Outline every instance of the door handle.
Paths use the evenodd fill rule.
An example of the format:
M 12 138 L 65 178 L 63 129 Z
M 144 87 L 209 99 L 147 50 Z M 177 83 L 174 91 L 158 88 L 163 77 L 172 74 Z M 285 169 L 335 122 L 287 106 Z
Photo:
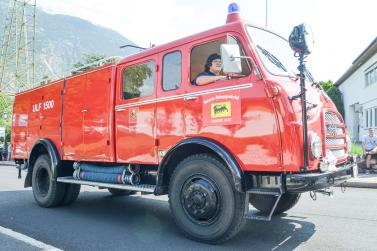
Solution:
M 85 113 L 89 111 L 86 109 L 84 109 L 80 112 Z
M 191 100 L 196 100 L 199 98 L 196 96 L 186 96 L 188 97 L 184 97 L 185 102 L 186 101 Z

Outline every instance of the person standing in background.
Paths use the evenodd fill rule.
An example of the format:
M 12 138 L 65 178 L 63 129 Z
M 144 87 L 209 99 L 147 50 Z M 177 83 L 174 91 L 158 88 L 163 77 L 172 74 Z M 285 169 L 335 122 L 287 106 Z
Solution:
M 8 142 L 7 160 L 10 161 L 11 159 L 11 142 Z
M 377 154 L 377 136 L 375 136 L 373 128 L 369 128 L 368 133 L 369 131 L 368 135 L 365 135 L 362 140 L 362 146 L 363 150 L 365 155 L 366 153 L 366 173 L 369 173 L 371 169 L 371 167 L 370 167 L 372 155 Z

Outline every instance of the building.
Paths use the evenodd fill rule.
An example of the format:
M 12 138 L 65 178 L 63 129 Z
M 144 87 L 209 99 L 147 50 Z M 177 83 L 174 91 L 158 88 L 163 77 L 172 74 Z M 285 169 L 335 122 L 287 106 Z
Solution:
M 343 95 L 344 108 L 345 112 L 345 122 L 349 132 L 353 141 L 360 141 L 363 135 L 366 134 L 368 127 L 377 128 L 377 36 L 368 47 L 353 61 L 351 66 L 340 78 L 335 84 L 339 88 Z

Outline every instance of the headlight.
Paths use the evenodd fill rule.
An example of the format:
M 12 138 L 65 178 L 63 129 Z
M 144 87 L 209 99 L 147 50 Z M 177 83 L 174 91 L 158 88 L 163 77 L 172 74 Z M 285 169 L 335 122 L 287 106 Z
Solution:
M 318 158 L 321 156 L 322 152 L 322 141 L 320 137 L 315 133 L 312 133 L 311 136 L 311 150 L 313 157 L 317 159 Z

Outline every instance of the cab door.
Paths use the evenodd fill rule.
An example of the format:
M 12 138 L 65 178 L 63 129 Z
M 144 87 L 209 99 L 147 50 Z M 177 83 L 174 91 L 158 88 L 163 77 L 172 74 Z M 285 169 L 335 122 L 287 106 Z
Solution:
M 155 129 L 156 119 L 155 115 L 156 107 L 156 91 L 157 73 L 156 68 L 157 56 L 152 56 L 141 60 L 137 60 L 118 66 L 117 73 L 117 85 L 115 113 L 116 149 L 117 162 L 130 163 L 157 164 L 157 159 Z
M 263 170 L 280 171 L 282 167 L 281 156 L 280 134 L 276 116 L 276 112 L 271 98 L 267 96 L 265 82 L 260 76 L 251 58 L 242 60 L 242 74 L 231 76 L 227 79 L 200 86 L 188 83 L 185 99 L 185 137 L 201 137 L 210 139 L 222 145 L 241 161 L 244 170 Z M 221 37 L 214 37 L 197 41 L 191 45 L 190 54 L 191 82 L 202 70 L 209 55 L 215 53 L 220 54 L 220 45 L 225 42 L 239 44 L 241 49 L 241 55 L 251 55 L 245 51 L 245 40 L 236 34 L 231 37 L 225 35 Z M 201 63 L 201 68 L 197 66 Z
M 182 47 L 163 52 L 160 56 L 161 66 L 161 72 L 160 81 L 157 88 L 157 110 L 156 114 L 157 128 L 158 152 L 160 162 L 168 150 L 184 138 L 184 98 L 182 97 L 185 91 L 182 82 L 183 70 L 182 66 L 186 64 L 185 60 L 187 59 L 182 56 L 184 52 Z

